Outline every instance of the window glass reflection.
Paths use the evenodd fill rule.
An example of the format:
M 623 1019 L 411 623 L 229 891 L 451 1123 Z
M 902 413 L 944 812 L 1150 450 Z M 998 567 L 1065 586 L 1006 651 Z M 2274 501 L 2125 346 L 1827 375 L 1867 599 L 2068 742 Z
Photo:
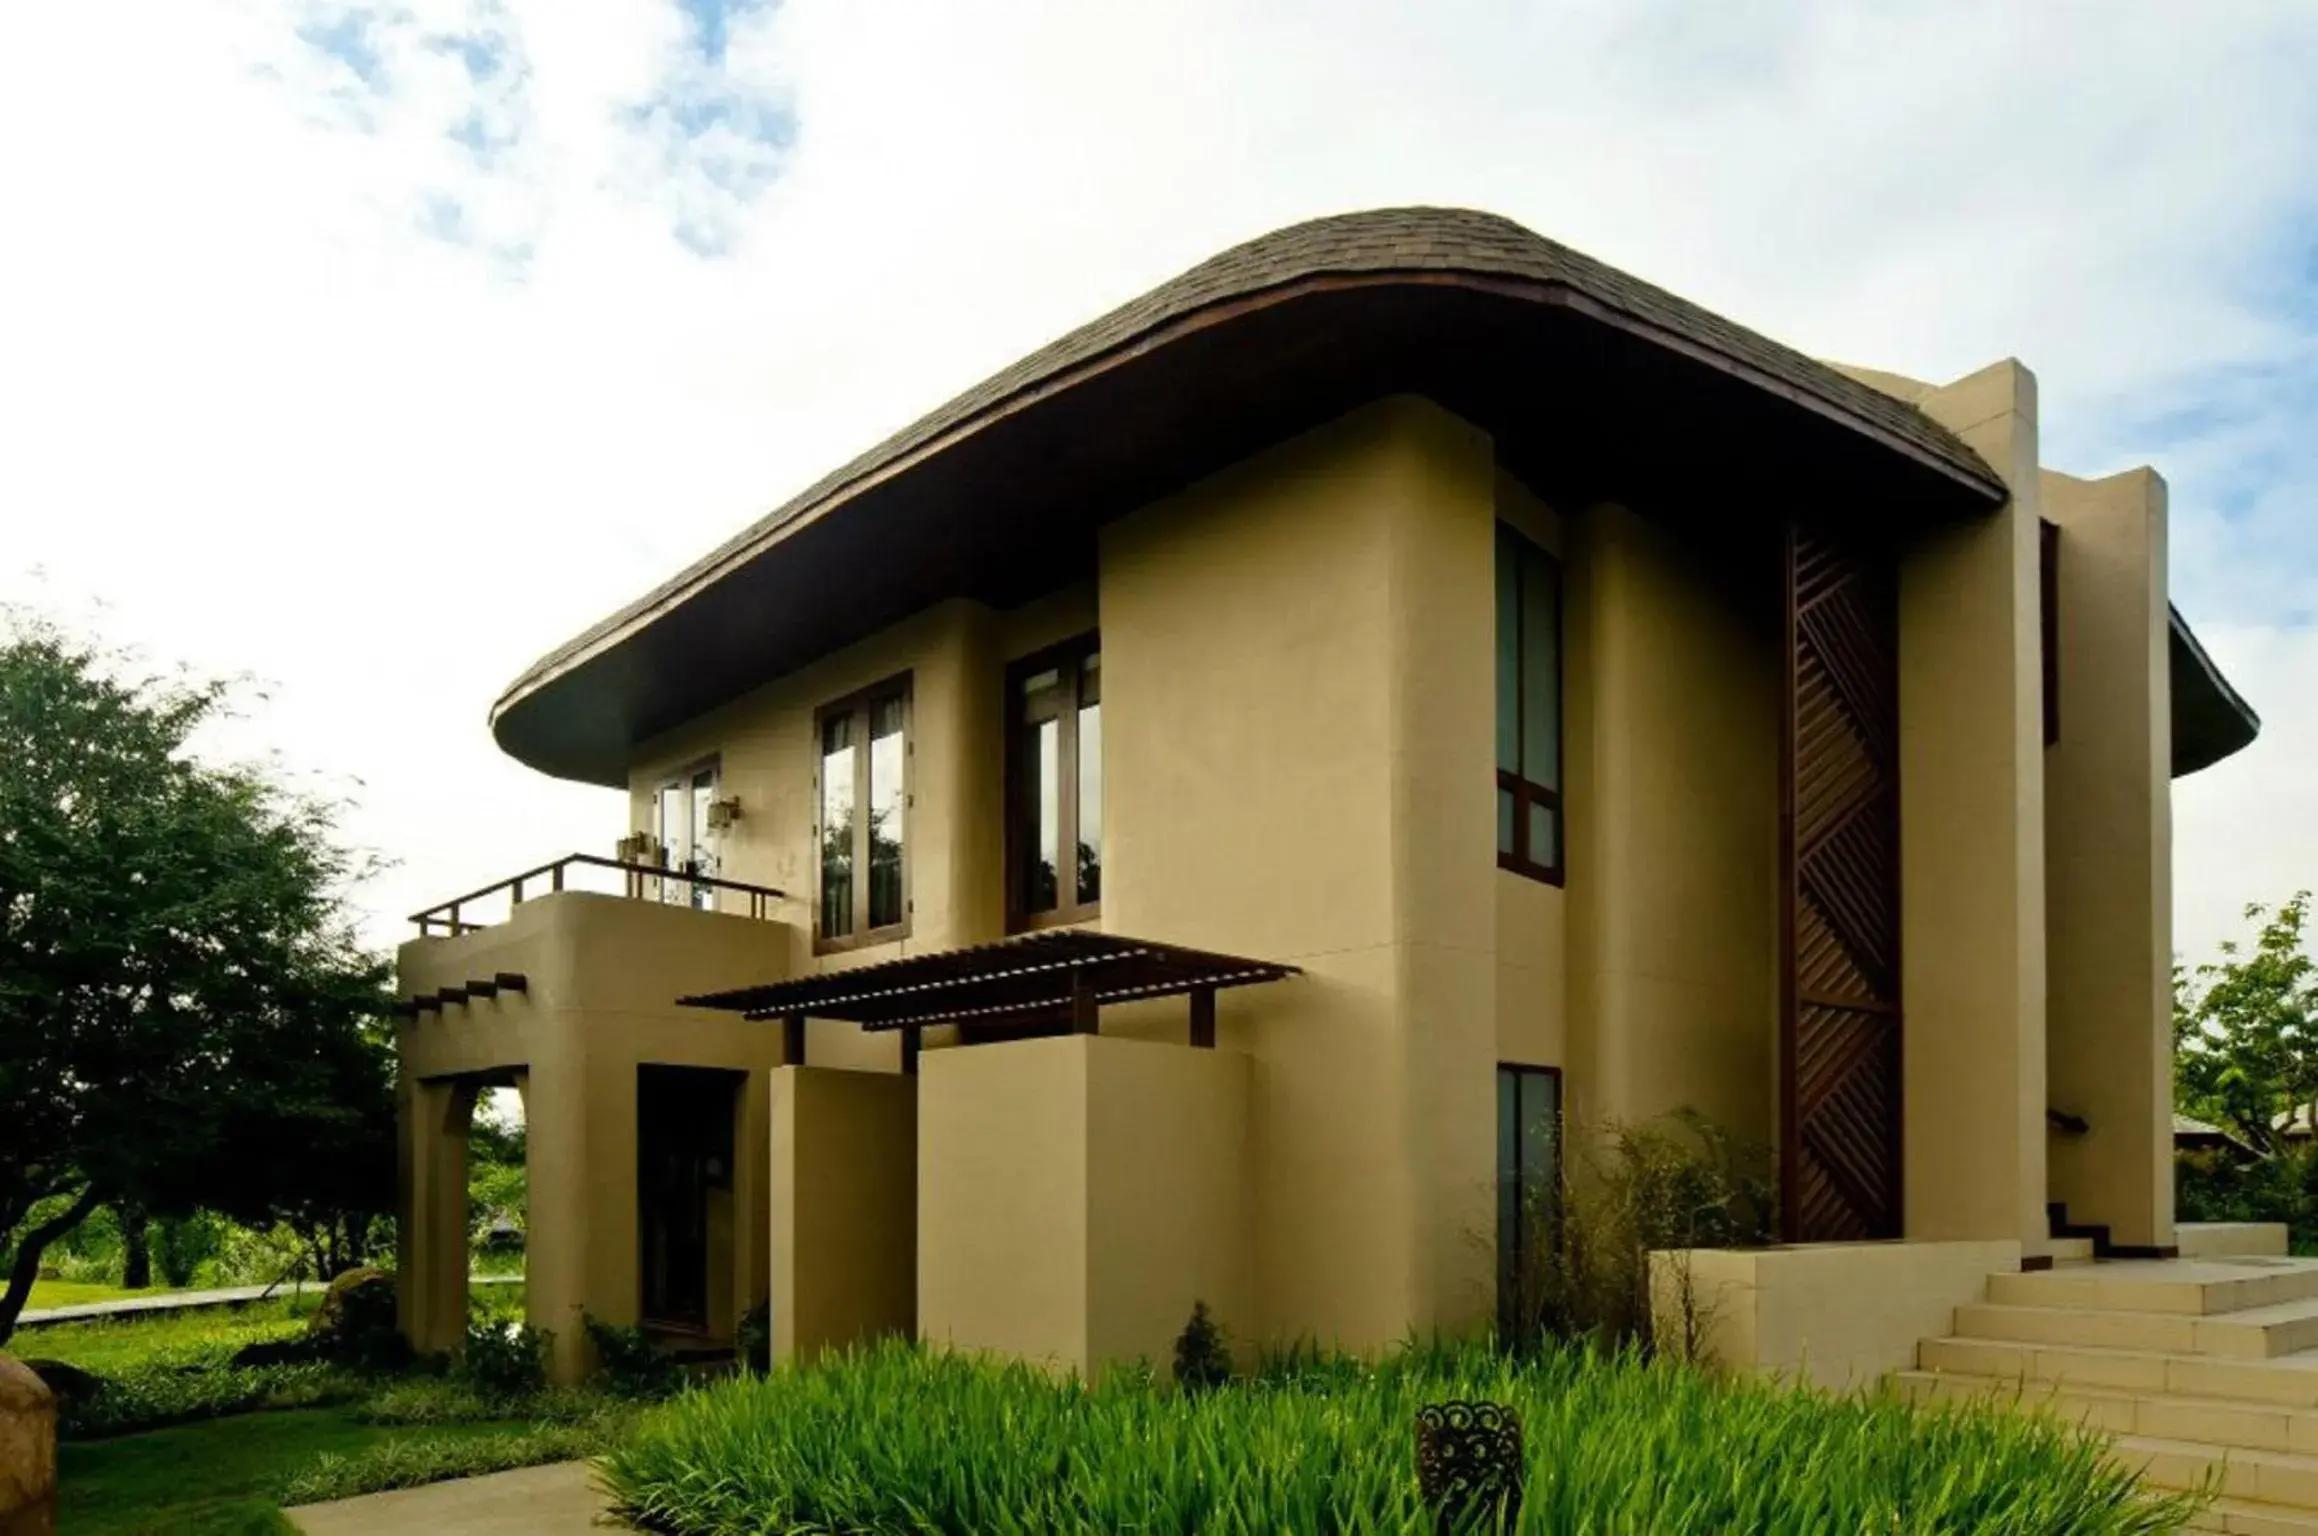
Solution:
M 822 747 L 821 864 L 822 881 L 821 932 L 824 938 L 846 937 L 853 932 L 853 910 L 855 766 L 852 739 L 853 715 L 832 716 L 824 722 Z

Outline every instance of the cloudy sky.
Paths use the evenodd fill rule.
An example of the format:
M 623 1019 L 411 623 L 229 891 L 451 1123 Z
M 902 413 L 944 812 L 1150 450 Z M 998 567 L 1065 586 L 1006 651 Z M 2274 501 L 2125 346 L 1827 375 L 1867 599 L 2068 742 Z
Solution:
M 263 679 L 269 696 L 244 732 L 357 799 L 352 834 L 397 864 L 361 893 L 382 942 L 411 909 L 567 849 L 606 849 L 623 813 L 611 794 L 546 781 L 496 756 L 483 723 L 490 699 L 526 663 L 834 465 L 1015 356 L 1227 244 L 1307 215 L 1412 201 L 1490 207 L 1812 352 L 1940 380 L 2014 354 L 2040 375 L 2046 462 L 2089 475 L 2152 462 L 2173 485 L 2175 597 L 2268 724 L 2259 745 L 2178 789 L 2178 937 L 2195 954 L 2234 927 L 2238 907 L 2318 882 L 2318 430 L 2318 5 L 2288 0 L 2026 0 L 1917 6 L 1870 0 L 1424 0 L 784 0 L 151 0 L 0 7 L 0 593 L 171 659 Z

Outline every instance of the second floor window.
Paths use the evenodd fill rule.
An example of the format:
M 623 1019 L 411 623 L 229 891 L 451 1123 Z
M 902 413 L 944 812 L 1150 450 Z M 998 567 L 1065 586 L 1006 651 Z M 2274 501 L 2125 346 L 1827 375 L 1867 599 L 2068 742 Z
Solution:
M 1097 638 L 1091 634 L 1015 664 L 1008 675 L 1010 779 L 1008 830 L 1009 904 L 1013 927 L 1032 928 L 1082 920 L 1098 912 L 1102 880 L 1101 658 Z
M 1563 878 L 1563 825 L 1561 789 L 1561 566 L 1554 558 L 1503 523 L 1496 530 L 1496 729 L 1497 849 L 1499 866 L 1558 885 Z
M 712 876 L 719 874 L 715 831 L 710 824 L 709 809 L 715 799 L 718 777 L 715 763 L 701 765 L 662 783 L 655 796 L 654 832 L 660 847 L 661 862 L 666 868 L 684 874 Z M 658 882 L 662 901 L 713 910 L 717 905 L 714 888 L 682 880 L 664 879 Z
M 825 946 L 899 937 L 907 921 L 906 848 L 909 689 L 905 678 L 824 708 L 819 715 L 819 841 L 821 898 L 818 937 Z

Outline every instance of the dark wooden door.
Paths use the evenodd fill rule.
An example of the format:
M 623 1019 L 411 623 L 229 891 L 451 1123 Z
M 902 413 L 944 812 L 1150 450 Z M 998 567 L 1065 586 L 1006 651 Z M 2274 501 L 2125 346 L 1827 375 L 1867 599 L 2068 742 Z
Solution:
M 1897 609 L 1896 571 L 1890 552 L 1845 543 L 1796 525 L 1788 533 L 1781 826 L 1782 856 L 1781 1182 L 1783 1228 L 1789 1242 L 1898 1237 L 1902 1231 Z
M 716 1070 L 644 1065 L 638 1073 L 638 1137 L 639 1251 L 642 1272 L 641 1313 L 645 1322 L 695 1330 L 708 1328 L 710 1191 L 730 1187 L 736 1076 Z

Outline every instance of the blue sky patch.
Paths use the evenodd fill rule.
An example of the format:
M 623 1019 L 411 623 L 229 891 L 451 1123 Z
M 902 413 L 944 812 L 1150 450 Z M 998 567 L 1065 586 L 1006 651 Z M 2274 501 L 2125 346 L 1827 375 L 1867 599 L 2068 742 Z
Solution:
M 377 9 L 342 9 L 327 20 L 311 20 L 297 27 L 297 37 L 307 45 L 345 65 L 363 85 L 375 92 L 387 89 L 384 61 L 376 33 L 381 18 Z
M 702 58 L 712 66 L 723 65 L 729 35 L 730 21 L 734 16 L 771 10 L 770 0 L 676 0 L 676 4 L 691 25 L 695 44 Z

